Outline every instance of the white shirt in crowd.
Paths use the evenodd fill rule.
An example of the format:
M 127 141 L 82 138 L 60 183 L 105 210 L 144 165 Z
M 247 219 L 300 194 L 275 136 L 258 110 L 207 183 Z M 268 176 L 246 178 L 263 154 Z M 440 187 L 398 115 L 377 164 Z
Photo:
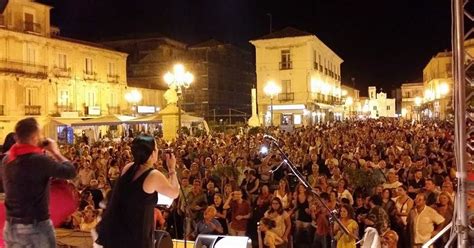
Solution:
M 428 206 L 426 206 L 419 214 L 415 207 L 414 212 L 414 233 L 415 231 L 414 242 L 416 244 L 423 244 L 430 240 L 432 236 L 434 229 L 434 224 L 439 225 L 445 221 L 444 217 L 440 215 L 437 211 L 432 208 Z

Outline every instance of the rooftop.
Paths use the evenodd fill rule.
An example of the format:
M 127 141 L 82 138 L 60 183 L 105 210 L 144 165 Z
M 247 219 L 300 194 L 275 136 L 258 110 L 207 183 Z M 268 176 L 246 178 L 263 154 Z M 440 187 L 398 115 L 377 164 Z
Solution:
M 304 31 L 291 27 L 286 27 L 286 28 L 276 31 L 258 38 L 256 40 L 274 39 L 281 38 L 293 37 L 310 36 L 314 36 L 314 34 Z

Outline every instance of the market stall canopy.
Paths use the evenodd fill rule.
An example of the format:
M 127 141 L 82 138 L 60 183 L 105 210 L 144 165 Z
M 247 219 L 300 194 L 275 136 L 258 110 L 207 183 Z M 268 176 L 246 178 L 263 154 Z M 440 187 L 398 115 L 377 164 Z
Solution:
M 154 113 L 156 114 L 140 117 L 126 121 L 123 122 L 127 123 L 161 123 L 163 115 L 159 113 Z M 193 116 L 186 114 L 182 114 L 181 116 L 181 120 L 183 123 L 202 122 L 204 121 L 204 118 Z
M 97 118 L 89 119 L 78 122 L 72 123 L 72 126 L 91 126 L 112 125 L 117 125 L 125 123 L 135 118 L 136 117 L 121 115 L 105 115 L 107 116 L 102 116 Z

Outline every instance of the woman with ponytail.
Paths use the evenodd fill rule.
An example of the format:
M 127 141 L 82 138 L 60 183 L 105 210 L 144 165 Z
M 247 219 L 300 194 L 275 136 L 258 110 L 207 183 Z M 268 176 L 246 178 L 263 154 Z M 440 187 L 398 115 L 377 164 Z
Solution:
M 175 172 L 176 159 L 173 154 L 166 154 L 166 159 L 169 178 L 167 178 L 160 172 L 154 168 L 158 155 L 158 151 L 153 137 L 144 135 L 140 135 L 133 140 L 131 148 L 133 158 L 133 162 L 125 166 L 113 190 L 111 198 L 104 213 L 102 220 L 98 225 L 97 229 L 98 237 L 96 243 L 101 245 L 105 248 L 130 248 L 134 247 L 149 248 L 153 248 L 154 234 L 154 208 L 157 203 L 157 192 L 174 199 L 178 197 L 179 191 L 179 186 Z

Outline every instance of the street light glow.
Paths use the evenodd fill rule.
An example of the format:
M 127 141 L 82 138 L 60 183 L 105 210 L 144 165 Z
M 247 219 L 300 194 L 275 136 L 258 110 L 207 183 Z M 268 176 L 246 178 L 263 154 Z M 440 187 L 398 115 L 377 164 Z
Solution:
M 351 97 L 347 97 L 346 101 L 346 105 L 351 106 L 353 103 L 353 98 Z
M 181 87 L 188 88 L 193 81 L 194 81 L 194 77 L 192 73 L 186 71 L 183 65 L 181 64 L 177 64 L 173 66 L 173 73 L 171 72 L 166 72 L 164 76 L 164 80 L 170 88 L 172 87 L 177 88 L 179 92 Z
M 448 94 L 449 90 L 449 87 L 447 83 L 441 83 L 438 88 L 438 90 L 441 95 L 445 95 Z
M 127 92 L 125 95 L 125 98 L 127 102 L 132 103 L 137 103 L 141 101 L 142 97 L 141 93 L 140 92 L 136 90 L 132 90 L 131 92 Z
M 264 91 L 266 95 L 271 96 L 269 97 L 273 98 L 273 96 L 281 92 L 281 88 L 280 87 L 276 85 L 274 81 L 269 81 L 265 87 L 264 86 Z
M 415 104 L 416 106 L 420 106 L 422 102 L 422 101 L 421 97 L 416 97 L 415 100 Z

